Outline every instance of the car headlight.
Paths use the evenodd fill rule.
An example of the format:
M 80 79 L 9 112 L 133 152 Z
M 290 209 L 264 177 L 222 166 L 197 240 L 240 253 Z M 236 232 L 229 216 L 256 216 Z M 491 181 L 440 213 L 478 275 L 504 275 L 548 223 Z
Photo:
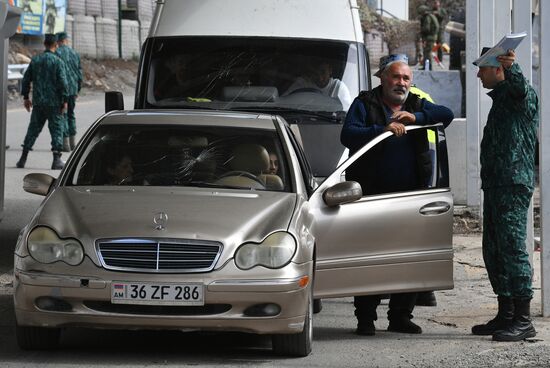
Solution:
M 77 265 L 82 262 L 84 255 L 84 251 L 82 245 L 75 239 L 62 239 L 51 229 L 47 227 L 37 227 L 32 230 L 28 237 L 27 245 L 29 253 L 35 260 L 41 263 L 52 263 L 58 261 L 62 261 L 70 265 Z
M 245 270 L 250 269 L 256 266 L 264 266 L 268 268 L 281 268 L 290 262 L 296 250 L 296 242 L 293 236 L 285 232 L 277 232 L 270 235 L 260 243 L 245 243 L 238 248 L 235 254 L 235 262 L 238 267 Z

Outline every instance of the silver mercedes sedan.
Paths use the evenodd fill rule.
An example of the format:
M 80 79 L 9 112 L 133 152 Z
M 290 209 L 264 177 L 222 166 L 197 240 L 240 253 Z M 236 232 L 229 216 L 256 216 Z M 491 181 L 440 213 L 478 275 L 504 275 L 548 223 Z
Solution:
M 46 197 L 31 221 L 20 233 L 14 256 L 16 332 L 19 346 L 27 350 L 57 347 L 62 328 L 82 326 L 96 328 L 230 330 L 272 335 L 273 351 L 282 355 L 305 356 L 311 352 L 313 305 L 321 298 L 453 288 L 452 218 L 453 204 L 449 186 L 446 144 L 442 126 L 408 127 L 410 133 L 425 141 L 431 169 L 416 189 L 405 192 L 373 194 L 354 181 L 346 181 L 346 172 L 383 146 L 390 133 L 384 133 L 367 144 L 322 181 L 312 175 L 302 150 L 300 138 L 280 116 L 230 112 L 141 110 L 111 112 L 101 117 L 86 133 L 57 179 L 45 174 L 28 174 L 24 180 L 24 190 Z

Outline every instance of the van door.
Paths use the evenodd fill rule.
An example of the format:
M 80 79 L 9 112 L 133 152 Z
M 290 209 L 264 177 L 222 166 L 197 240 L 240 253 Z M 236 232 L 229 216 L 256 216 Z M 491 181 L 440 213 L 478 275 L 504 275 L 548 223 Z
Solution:
M 370 142 L 346 161 L 319 186 L 309 200 L 315 220 L 316 256 L 315 297 L 319 298 L 429 290 L 453 289 L 453 254 L 452 245 L 453 201 L 449 186 L 447 151 L 444 131 L 442 125 L 425 127 L 407 127 L 408 134 L 413 134 L 424 141 L 426 149 L 420 156 L 427 171 L 419 187 L 409 191 L 369 194 L 369 188 L 362 188 L 364 195 L 356 201 L 328 207 L 322 196 L 335 185 L 345 180 L 345 173 L 361 158 L 379 149 L 392 134 L 387 131 Z

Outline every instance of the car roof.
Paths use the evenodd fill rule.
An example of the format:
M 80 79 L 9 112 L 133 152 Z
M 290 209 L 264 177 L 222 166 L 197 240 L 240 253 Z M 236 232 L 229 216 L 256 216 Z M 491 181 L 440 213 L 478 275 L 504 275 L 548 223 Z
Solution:
M 138 110 L 114 111 L 106 114 L 100 122 L 101 125 L 120 124 L 127 125 L 142 124 L 146 125 L 151 124 L 182 125 L 205 126 L 251 128 L 271 130 L 276 130 L 275 123 L 276 119 L 274 115 L 253 113 L 210 110 L 195 110 L 175 109 L 165 110 L 152 109 L 150 110 Z

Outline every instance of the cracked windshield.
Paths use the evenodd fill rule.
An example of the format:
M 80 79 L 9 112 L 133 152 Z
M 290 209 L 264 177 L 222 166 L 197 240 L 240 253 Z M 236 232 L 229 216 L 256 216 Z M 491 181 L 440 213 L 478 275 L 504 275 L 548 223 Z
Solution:
M 187 37 L 159 39 L 155 41 L 150 75 L 147 84 L 147 101 L 150 107 L 176 107 L 275 112 L 285 113 L 304 112 L 332 119 L 341 118 L 359 91 L 358 80 L 358 47 L 352 43 L 328 41 L 292 41 L 269 38 L 241 38 Z
M 69 176 L 67 185 L 99 186 L 103 185 L 164 186 L 190 186 L 216 188 L 250 189 L 276 191 L 290 191 L 288 170 L 284 154 L 275 131 L 241 128 L 218 128 L 190 126 L 181 127 L 103 126 L 97 130 Z

